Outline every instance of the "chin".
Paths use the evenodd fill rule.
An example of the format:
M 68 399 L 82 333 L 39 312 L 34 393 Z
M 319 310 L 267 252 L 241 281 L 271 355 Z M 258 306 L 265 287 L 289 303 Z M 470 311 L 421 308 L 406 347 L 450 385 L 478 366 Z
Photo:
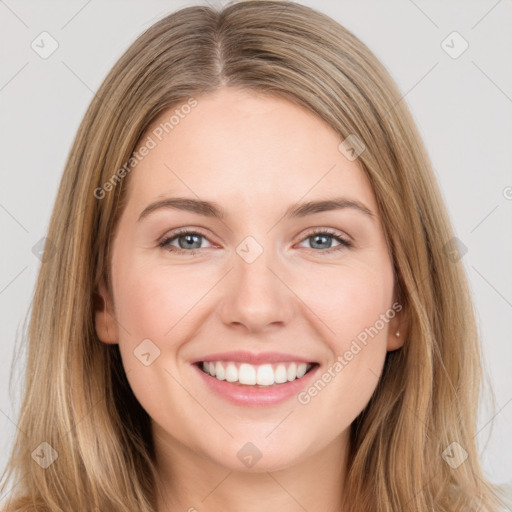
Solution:
M 300 453 L 305 446 L 302 440 L 296 446 L 277 436 L 273 441 L 264 438 L 266 436 L 259 431 L 253 438 L 248 431 L 243 442 L 234 438 L 229 445 L 220 448 L 220 453 L 211 453 L 210 457 L 217 463 L 233 471 L 248 473 L 254 473 L 273 472 L 286 469 L 300 462 L 300 460 L 306 457 L 306 453 Z

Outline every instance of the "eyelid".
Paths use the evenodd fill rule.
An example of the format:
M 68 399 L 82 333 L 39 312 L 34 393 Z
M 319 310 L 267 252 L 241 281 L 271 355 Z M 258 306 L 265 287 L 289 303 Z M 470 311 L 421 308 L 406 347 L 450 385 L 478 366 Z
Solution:
M 202 231 L 202 229 L 194 226 L 188 226 L 184 227 L 181 227 L 168 231 L 157 239 L 157 243 L 163 242 L 163 241 L 177 237 L 181 235 L 188 234 L 196 234 L 202 236 L 207 239 L 210 240 L 210 235 Z
M 353 243 L 354 241 L 352 237 L 346 233 L 340 230 L 332 228 L 325 228 L 319 227 L 321 228 L 313 228 L 310 230 L 306 230 L 306 232 L 301 235 L 301 240 L 307 238 L 316 234 L 328 234 L 334 237 L 340 238 L 346 241 L 346 242 Z

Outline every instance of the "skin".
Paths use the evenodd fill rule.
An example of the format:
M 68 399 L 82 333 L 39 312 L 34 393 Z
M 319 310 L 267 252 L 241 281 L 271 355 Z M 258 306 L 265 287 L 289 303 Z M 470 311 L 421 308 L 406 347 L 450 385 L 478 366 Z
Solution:
M 398 314 L 305 406 L 294 397 L 282 404 L 257 408 L 231 404 L 204 385 L 189 361 L 204 355 L 232 350 L 273 351 L 303 355 L 320 364 L 319 376 L 346 352 L 359 333 L 372 324 L 396 302 L 393 268 L 373 191 L 358 161 L 350 161 L 337 149 L 342 139 L 319 118 L 287 100 L 225 87 L 212 94 L 196 97 L 198 104 L 135 168 L 129 178 L 127 203 L 115 232 L 112 257 L 113 297 L 109 297 L 102 282 L 99 292 L 109 306 L 96 312 L 96 330 L 104 343 L 119 343 L 123 364 L 135 396 L 151 417 L 159 475 L 158 512 L 175 510 L 260 511 L 267 506 L 282 512 L 339 510 L 346 470 L 350 425 L 366 405 L 376 387 L 388 351 L 400 348 L 407 333 L 395 334 L 405 320 Z M 144 207 L 157 200 L 177 196 L 214 201 L 227 211 L 222 221 L 188 211 L 162 208 L 137 221 Z M 360 201 L 375 214 L 374 220 L 354 209 L 333 210 L 290 219 L 281 218 L 286 208 L 298 202 L 321 200 L 341 196 Z M 173 253 L 157 242 L 181 226 L 201 231 L 204 237 L 172 239 L 172 248 L 202 247 L 194 255 Z M 133 353 L 143 339 L 149 339 L 160 349 L 160 356 L 146 367 Z M 263 247 L 263 253 L 250 265 L 235 250 L 250 235 Z M 236 453 L 248 442 L 254 443 L 263 457 L 250 469 L 242 464 Z M 316 242 L 310 231 L 327 227 L 354 244 L 346 249 L 333 236 Z M 152 126 L 170 117 L 167 111 Z

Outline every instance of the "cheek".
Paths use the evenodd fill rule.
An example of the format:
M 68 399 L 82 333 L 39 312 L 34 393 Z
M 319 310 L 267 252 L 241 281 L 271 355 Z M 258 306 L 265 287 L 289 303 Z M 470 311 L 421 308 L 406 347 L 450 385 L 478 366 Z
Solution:
M 167 343 L 183 325 L 187 324 L 187 315 L 202 296 L 207 285 L 202 286 L 196 281 L 197 277 L 189 271 L 174 269 L 171 273 L 168 269 L 155 265 L 151 266 L 140 263 L 134 262 L 119 273 L 117 290 L 116 311 L 119 322 L 126 327 L 126 331 L 120 333 L 122 341 L 132 337 L 133 342 L 147 338 L 160 341 L 165 338 Z
M 328 329 L 322 328 L 325 343 L 330 350 L 331 357 L 310 387 L 299 398 L 299 403 L 306 405 L 318 422 L 330 422 L 335 418 L 333 425 L 341 424 L 348 425 L 358 415 L 368 402 L 376 387 L 384 362 L 387 350 L 386 345 L 389 321 L 394 315 L 394 311 L 389 312 L 392 304 L 392 274 L 387 268 L 377 272 L 353 268 L 342 271 L 338 270 L 315 280 L 315 285 L 302 289 L 307 293 L 304 297 L 304 301 L 318 317 L 318 325 L 326 325 Z
M 325 325 L 328 329 L 332 347 L 337 353 L 368 327 L 374 324 L 391 305 L 393 291 L 392 286 L 392 274 L 384 269 L 380 272 L 364 268 L 350 267 L 328 269 L 319 273 L 309 273 L 310 280 L 301 285 L 301 297 L 304 301 Z
M 116 301 L 116 313 L 119 326 L 119 347 L 125 371 L 135 396 L 151 417 L 160 418 L 162 412 L 173 408 L 172 404 L 179 404 L 191 400 L 173 377 L 182 380 L 180 360 L 182 346 L 195 336 L 197 329 L 201 326 L 207 301 L 201 299 L 215 282 L 210 271 L 203 274 L 192 271 L 184 266 L 171 268 L 167 265 L 151 264 L 141 260 L 134 260 L 121 262 L 117 269 L 115 293 Z M 153 390 L 161 390 L 157 394 Z
M 192 307 L 181 292 L 184 282 L 178 271 L 172 274 L 155 265 L 149 265 L 134 260 L 123 262 L 117 269 L 115 293 L 116 301 L 116 313 L 119 326 L 119 347 L 125 372 L 131 388 L 136 398 L 152 419 L 169 423 L 177 404 L 185 403 L 190 399 L 177 382 L 182 380 L 176 370 L 175 358 L 184 337 L 183 325 L 186 326 L 187 312 Z M 177 432 L 182 426 L 181 424 L 174 428 Z

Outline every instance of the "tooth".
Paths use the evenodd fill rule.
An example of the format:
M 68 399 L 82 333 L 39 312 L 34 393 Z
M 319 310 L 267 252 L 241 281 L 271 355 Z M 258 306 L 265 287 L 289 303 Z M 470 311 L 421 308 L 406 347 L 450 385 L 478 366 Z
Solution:
M 287 377 L 288 381 L 292 381 L 296 379 L 297 375 L 297 367 L 295 363 L 291 363 L 287 371 Z
M 238 380 L 240 384 L 252 385 L 256 384 L 256 372 L 254 367 L 250 364 L 242 363 L 240 366 Z
M 233 362 L 213 362 L 202 362 L 202 369 L 208 374 L 220 380 L 225 380 L 232 383 L 238 382 L 244 385 L 250 385 L 271 386 L 274 384 L 282 384 L 303 377 L 311 365 L 303 363 L 272 364 L 254 365 L 246 363 L 237 364 Z
M 225 373 L 226 381 L 230 382 L 234 382 L 238 381 L 238 373 L 239 373 L 236 367 L 233 363 L 229 363 L 227 366 Z
M 297 378 L 299 378 L 303 377 L 306 372 L 307 366 L 307 364 L 306 363 L 302 363 L 297 366 Z
M 287 371 L 285 365 L 281 364 L 280 364 L 276 367 L 274 378 L 275 376 L 275 383 L 283 383 L 287 382 Z
M 257 372 L 256 383 L 259 385 L 265 385 L 269 386 L 274 384 L 274 372 L 270 364 L 266 364 L 258 367 Z
M 226 376 L 225 378 L 226 373 L 224 368 L 220 362 L 217 362 L 215 368 L 215 375 L 218 380 L 225 380 Z

